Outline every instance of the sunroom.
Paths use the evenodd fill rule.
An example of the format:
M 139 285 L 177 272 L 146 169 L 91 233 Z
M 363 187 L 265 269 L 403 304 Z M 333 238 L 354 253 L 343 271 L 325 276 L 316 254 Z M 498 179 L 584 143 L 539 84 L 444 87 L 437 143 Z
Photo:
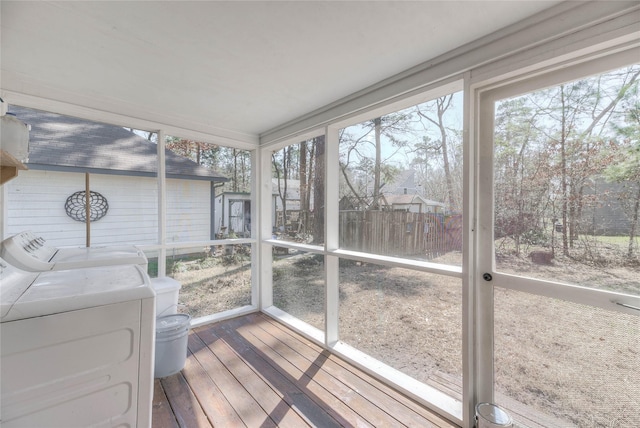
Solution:
M 191 316 L 186 365 L 182 371 L 160 379 L 144 378 L 136 388 L 146 393 L 130 426 L 474 426 L 493 416 L 478 414 L 482 402 L 522 427 L 640 427 L 640 97 L 640 5 L 634 1 L 495 1 L 123 2 L 1 2 L 1 81 L 2 114 L 20 119 L 18 112 L 47 113 L 50 127 L 33 125 L 28 132 L 40 151 L 66 143 L 73 123 L 76 137 L 102 144 L 96 133 L 118 128 L 119 139 L 154 145 L 153 172 L 132 164 L 125 176 L 112 165 L 127 163 L 127 153 L 115 153 L 99 165 L 73 156 L 73 146 L 65 146 L 66 158 L 47 169 L 18 154 L 2 134 L 1 240 L 28 230 L 54 246 L 135 246 L 145 253 L 150 281 L 181 284 L 173 310 Z M 2 321 L 2 426 L 22 426 L 18 414 L 46 409 L 53 383 L 16 395 L 8 387 L 13 350 L 14 321 Z M 65 200 L 77 191 L 100 194 L 109 205 L 102 218 L 78 221 L 65 213 Z M 166 159 L 182 157 L 201 173 L 172 175 Z M 106 415 L 100 426 L 115 426 L 123 421 Z M 154 348 L 151 338 L 137 351 L 142 355 Z M 184 180 L 186 176 L 209 176 L 217 180 Z M 103 159 L 106 146 L 94 150 Z

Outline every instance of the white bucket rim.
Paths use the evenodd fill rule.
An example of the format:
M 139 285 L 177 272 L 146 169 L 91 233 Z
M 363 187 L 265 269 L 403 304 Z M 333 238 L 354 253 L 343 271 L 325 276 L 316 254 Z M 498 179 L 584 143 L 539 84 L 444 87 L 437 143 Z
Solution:
M 189 330 L 191 320 L 191 316 L 187 314 L 171 314 L 167 315 L 161 316 L 156 319 L 156 335 L 163 335 L 168 334 L 175 331 Z

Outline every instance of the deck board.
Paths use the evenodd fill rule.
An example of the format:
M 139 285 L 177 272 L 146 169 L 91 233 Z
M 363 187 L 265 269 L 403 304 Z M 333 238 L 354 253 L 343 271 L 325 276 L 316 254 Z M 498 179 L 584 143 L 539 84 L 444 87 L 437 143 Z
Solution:
M 268 427 L 427 427 L 452 428 L 456 425 L 374 377 L 327 351 L 265 314 L 256 313 L 196 328 L 190 332 L 188 342 L 188 355 L 184 369 L 178 374 L 155 381 L 153 404 L 153 428 Z M 569 424 L 496 392 L 496 401 L 508 410 L 520 426 L 534 428 L 564 426 Z M 461 399 L 462 379 L 446 373 L 435 372 L 427 383 L 457 399 Z
M 211 377 L 195 358 L 190 349 L 188 358 L 182 373 L 192 389 L 197 393 L 199 401 L 208 419 L 213 426 L 223 426 L 227 422 L 231 427 L 235 423 L 238 427 L 242 423 L 240 418 L 226 398 L 224 394 L 219 390 L 217 385 L 213 381 Z
M 153 416 L 153 428 L 234 427 L 238 426 L 257 427 L 350 427 L 354 426 L 397 427 L 455 427 L 456 425 L 446 420 L 353 366 L 326 351 L 264 314 L 253 314 L 197 328 L 191 331 L 188 342 L 189 352 L 184 369 L 178 374 L 155 381 Z
M 160 382 L 167 398 L 172 404 L 171 408 L 173 409 L 175 419 L 180 427 L 187 426 L 197 428 L 210 428 L 211 426 L 201 406 L 186 380 L 180 372 L 177 375 L 168 377 L 164 379 Z
M 381 382 L 349 364 L 325 351 L 315 344 L 299 337 L 278 322 L 256 314 L 253 319 L 249 316 L 254 325 L 271 333 L 300 354 L 306 357 L 309 361 L 313 361 L 315 355 L 321 354 L 325 357 L 321 367 L 328 375 L 340 380 L 343 385 L 351 390 L 365 394 L 362 398 L 378 408 L 375 410 L 385 412 L 387 418 L 393 418 L 397 415 L 402 415 L 403 423 L 409 426 L 421 426 L 424 422 L 424 418 L 428 419 L 437 426 L 442 422 L 442 418 L 433 414 L 433 413 L 409 399 L 400 395 L 395 391 Z M 442 426 L 452 426 L 447 420 Z
M 215 352 L 225 366 L 236 373 L 236 377 L 245 387 L 249 385 L 253 395 L 261 406 L 278 426 L 285 427 L 296 427 L 308 425 L 307 421 L 290 407 L 296 403 L 288 397 L 294 388 L 289 384 L 271 381 L 269 375 L 269 369 L 260 359 L 247 354 L 254 352 L 245 348 L 242 354 L 238 354 L 225 340 L 216 335 L 212 329 L 199 329 L 198 334 Z
M 372 426 L 348 407 L 345 403 L 325 389 L 320 383 L 313 379 L 315 370 L 302 370 L 252 334 L 235 319 L 220 328 L 225 331 L 224 337 L 236 345 L 240 342 L 245 342 L 252 346 L 255 354 L 251 360 L 255 360 L 256 356 L 271 366 L 276 372 L 269 371 L 271 379 L 284 378 L 296 388 L 295 396 L 300 404 L 304 405 L 305 415 L 315 426 Z
M 235 374 L 230 371 L 222 364 L 213 351 L 197 334 L 190 334 L 189 339 L 189 349 L 202 368 L 207 374 L 209 378 L 216 386 L 216 398 L 222 393 L 235 412 L 246 426 L 252 426 L 275 427 L 275 423 L 260 405 L 255 398 L 235 376 Z M 207 389 L 199 390 L 195 394 L 201 394 L 214 395 Z M 209 398 L 205 396 L 199 399 L 204 400 Z
M 179 425 L 175 417 L 168 399 L 160 381 L 156 380 L 154 384 L 154 390 L 152 406 L 153 422 L 153 428 L 178 428 Z
M 334 406 L 338 406 L 338 411 L 342 414 L 348 414 L 353 425 L 368 423 L 376 427 L 397 425 L 394 421 L 393 417 L 383 412 L 376 406 L 339 380 L 322 369 L 327 359 L 326 353 L 319 353 L 314 360 L 308 360 L 297 353 L 283 342 L 259 328 L 240 328 L 239 332 L 243 335 L 248 337 L 257 344 L 266 345 L 269 349 L 266 354 L 280 366 L 287 367 L 287 373 L 298 380 L 299 385 L 310 392 L 316 394 L 321 403 L 325 403 Z

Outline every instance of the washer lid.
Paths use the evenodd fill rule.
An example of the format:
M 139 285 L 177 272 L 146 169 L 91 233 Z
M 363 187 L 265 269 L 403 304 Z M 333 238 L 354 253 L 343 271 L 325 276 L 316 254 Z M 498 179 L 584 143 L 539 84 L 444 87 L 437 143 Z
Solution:
M 34 281 L 39 273 L 25 272 L 9 264 L 0 257 L 0 321 L 4 321 L 5 317 L 15 303 L 24 293 Z
M 53 270 L 63 270 L 90 267 L 99 266 L 107 266 L 127 264 L 133 264 L 146 265 L 148 261 L 144 253 L 135 246 L 109 246 L 105 247 L 96 247 L 60 248 L 51 260 L 54 264 Z
M 139 299 L 155 297 L 148 275 L 137 265 L 121 265 L 89 268 L 64 271 L 50 271 L 41 273 L 33 283 L 15 303 L 3 321 L 15 320 L 59 313 Z

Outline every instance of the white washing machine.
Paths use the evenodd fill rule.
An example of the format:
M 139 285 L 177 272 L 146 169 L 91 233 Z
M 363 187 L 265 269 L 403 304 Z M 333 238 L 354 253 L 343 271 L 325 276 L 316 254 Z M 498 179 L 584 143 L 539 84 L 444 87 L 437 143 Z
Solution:
M 153 370 L 155 311 L 155 296 L 146 272 L 138 265 L 108 266 L 38 273 L 22 271 L 0 259 L 1 314 L 0 323 L 0 424 L 3 428 L 26 427 L 150 427 L 153 390 Z
M 96 266 L 106 266 L 126 264 L 139 264 L 146 271 L 148 262 L 147 258 L 143 252 L 134 246 L 111 246 L 97 247 L 59 248 L 46 245 L 44 237 L 38 236 L 29 231 L 25 231 L 1 241 L 0 257 L 14 266 L 26 271 L 35 272 L 42 272 L 50 270 L 64 270 Z

